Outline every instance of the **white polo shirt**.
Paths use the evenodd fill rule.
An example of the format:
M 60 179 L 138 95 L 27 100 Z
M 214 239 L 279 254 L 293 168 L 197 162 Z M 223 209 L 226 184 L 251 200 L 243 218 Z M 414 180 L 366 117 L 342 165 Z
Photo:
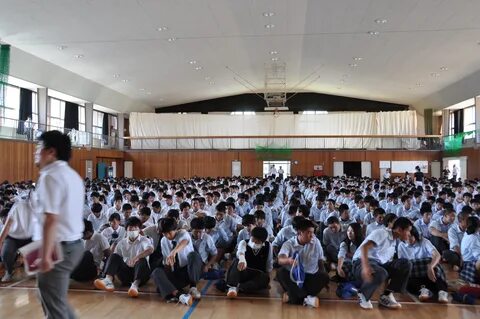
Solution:
M 112 227 L 105 228 L 102 232 L 101 234 L 106 237 L 109 242 L 112 241 L 112 243 L 117 243 L 121 240 L 126 237 L 126 231 L 124 227 L 120 225 L 116 231 L 118 235 L 119 236 L 115 239 L 114 240 L 112 236 L 115 231 Z
M 187 246 L 183 249 L 177 254 L 179 261 L 179 266 L 182 267 L 186 266 L 188 263 L 188 254 L 194 251 L 194 249 L 191 237 L 187 231 L 183 230 L 177 231 L 174 239 L 170 240 L 165 237 L 161 238 L 161 247 L 163 258 L 163 262 L 166 266 L 166 260 L 169 255 L 174 248 L 173 241 L 177 246 L 182 240 L 187 240 L 188 242 Z
M 103 251 L 109 248 L 110 246 L 108 241 L 106 237 L 99 233 L 94 233 L 90 239 L 88 240 L 84 240 L 84 246 L 86 251 L 90 251 L 92 253 L 94 260 L 96 266 L 99 267 L 103 258 Z
M 383 227 L 375 230 L 370 234 L 367 237 L 356 251 L 353 257 L 354 261 L 361 258 L 361 248 L 367 243 L 371 241 L 376 245 L 368 251 L 368 258 L 376 261 L 380 263 L 380 264 L 384 264 L 392 260 L 395 253 L 396 241 L 393 237 L 392 231 L 390 229 Z
M 141 253 L 149 248 L 154 248 L 152 244 L 150 239 L 144 236 L 139 235 L 136 240 L 132 242 L 127 238 L 122 239 L 118 244 L 115 249 L 115 253 L 121 256 L 124 262 L 126 263 Z
M 41 169 L 36 191 L 38 202 L 38 209 L 36 209 L 37 217 L 33 240 L 41 240 L 43 235 L 44 213 L 56 214 L 58 218 L 56 233 L 56 241 L 74 241 L 82 238 L 84 226 L 83 220 L 84 186 L 83 182 L 78 173 L 69 166 L 65 161 L 58 160 Z
M 14 204 L 9 213 L 8 218 L 12 223 L 9 232 L 9 236 L 15 239 L 25 239 L 32 238 L 33 234 L 33 227 L 34 225 L 32 215 L 33 211 L 32 211 L 28 202 L 24 200 L 19 200 Z

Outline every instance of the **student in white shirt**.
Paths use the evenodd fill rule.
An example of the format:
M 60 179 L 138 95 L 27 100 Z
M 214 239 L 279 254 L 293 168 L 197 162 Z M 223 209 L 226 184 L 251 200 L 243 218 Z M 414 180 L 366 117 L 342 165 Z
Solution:
M 242 226 L 245 227 L 239 231 L 237 238 L 237 247 L 239 242 L 243 240 L 248 241 L 250 238 L 251 234 L 251 230 L 255 227 L 256 221 L 255 217 L 252 215 L 248 214 L 243 216 L 242 221 Z
M 117 213 L 121 216 L 123 216 L 122 211 L 122 206 L 123 200 L 121 196 L 116 196 L 114 199 L 114 206 L 108 209 L 107 214 L 107 218 L 111 218 L 110 217 L 113 213 Z
M 252 231 L 251 237 L 248 242 L 244 240 L 239 242 L 236 258 L 233 262 L 228 271 L 226 277 L 226 283 L 229 288 L 227 294 L 228 298 L 233 298 L 237 297 L 238 292 L 250 293 L 257 292 L 268 287 L 270 279 L 270 273 L 273 268 L 273 254 L 271 245 L 268 241 L 268 234 L 265 228 L 259 227 L 255 227 Z
M 394 298 L 393 292 L 404 292 L 411 272 L 412 264 L 406 259 L 393 260 L 397 239 L 405 241 L 410 236 L 410 231 L 413 226 L 411 222 L 408 218 L 402 217 L 396 220 L 392 229 L 386 228 L 376 230 L 368 236 L 354 254 L 353 259 L 353 272 L 356 279 L 362 283 L 358 293 L 359 299 L 360 307 L 367 310 L 374 309 L 370 300 L 375 291 L 389 279 L 390 280 L 385 290 L 380 297 L 379 302 L 382 306 L 393 309 L 398 309 L 402 307 Z
M 124 239 L 126 236 L 126 232 L 124 227 L 120 225 L 120 216 L 118 213 L 114 213 L 109 217 L 109 221 L 110 227 L 106 228 L 102 231 L 102 235 L 107 239 L 110 245 L 111 249 L 111 251 L 114 251 L 116 246 L 120 240 Z
M 341 281 L 354 281 L 354 278 L 352 268 L 352 259 L 354 254 L 359 246 L 360 246 L 364 239 L 362 232 L 362 228 L 361 224 L 357 223 L 353 223 L 348 226 L 346 234 L 347 235 L 340 245 L 337 257 L 338 259 L 337 270 L 337 274 Z
M 480 220 L 474 216 L 470 216 L 467 220 L 467 226 L 465 235 L 463 237 L 461 244 L 461 251 L 463 258 L 464 263 L 462 269 L 460 273 L 460 278 L 466 281 L 471 283 L 480 284 Z
M 151 210 L 150 208 L 145 206 L 139 209 L 138 217 L 142 223 L 141 229 L 151 226 L 155 224 L 153 219 L 151 216 Z
M 108 220 L 107 216 L 102 214 L 102 205 L 99 203 L 93 203 L 91 207 L 91 213 L 88 217 L 87 220 L 91 222 L 95 231 L 97 232 L 101 231 L 103 226 L 107 224 L 108 224 Z
M 443 217 L 439 220 L 435 220 L 430 223 L 429 230 L 432 235 L 430 240 L 435 247 L 441 255 L 444 251 L 449 249 L 449 245 L 448 230 L 452 225 L 455 219 L 455 212 L 451 204 L 446 204 L 443 213 Z
M 4 282 L 10 282 L 13 278 L 14 265 L 17 258 L 17 253 L 18 249 L 28 244 L 32 241 L 33 232 L 32 211 L 30 204 L 28 200 L 18 200 L 9 211 L 3 228 L 0 234 L 1 260 L 6 271 L 1 281 Z
M 375 230 L 383 228 L 384 226 L 383 220 L 386 214 L 384 209 L 382 208 L 376 208 L 373 212 L 374 219 L 375 221 L 374 222 L 367 225 L 366 232 L 366 236 L 370 235 Z
M 462 211 L 457 215 L 457 219 L 458 223 L 451 225 L 449 229 L 448 229 L 449 249 L 444 250 L 442 254 L 442 258 L 449 264 L 453 266 L 455 271 L 459 270 L 462 262 L 461 247 L 462 240 L 464 236 L 467 226 L 467 220 L 470 214 Z
M 159 201 L 154 201 L 152 204 L 152 213 L 151 215 L 155 222 L 156 223 L 163 217 L 162 213 L 161 204 Z
M 123 285 L 131 284 L 127 294 L 131 297 L 138 297 L 138 287 L 146 283 L 150 277 L 150 270 L 148 265 L 147 258 L 152 253 L 154 249 L 150 240 L 140 234 L 141 221 L 136 217 L 130 217 L 126 222 L 127 237 L 121 240 L 116 247 L 114 252 L 108 259 L 105 269 L 106 277 L 102 279 L 95 280 L 94 284 L 97 289 L 113 292 L 115 288 L 113 282 L 114 276 L 117 276 Z
M 191 213 L 191 206 L 189 203 L 185 201 L 180 204 L 180 211 L 179 224 L 182 223 L 181 228 L 183 228 L 187 230 L 190 230 L 190 225 L 191 221 L 195 218 L 195 215 Z
M 297 229 L 296 229 L 298 222 L 299 222 L 305 218 L 304 216 L 297 216 L 293 217 L 291 225 L 285 227 L 280 230 L 275 237 L 274 241 L 272 243 L 273 251 L 275 256 L 278 256 L 278 254 L 283 244 L 287 241 L 296 236 L 297 236 Z
M 209 235 L 205 233 L 205 222 L 203 218 L 194 218 L 191 222 L 191 231 L 192 243 L 195 251 L 189 254 L 188 257 L 190 259 L 189 266 L 197 265 L 201 267 L 200 273 L 207 273 L 213 266 L 215 264 L 217 252 L 213 239 Z M 201 263 L 197 263 L 191 259 L 196 259 L 200 258 Z
M 200 299 L 201 295 L 196 286 L 201 276 L 201 269 L 202 262 L 201 258 L 193 258 L 188 256 L 194 251 L 191 237 L 187 231 L 183 230 L 178 230 L 178 226 L 176 222 L 173 218 L 165 218 L 160 220 L 160 227 L 164 236 L 161 240 L 161 247 L 163 258 L 163 267 L 159 267 L 154 270 L 151 275 L 161 297 L 170 302 L 176 301 L 186 305 L 191 305 L 194 299 Z M 180 290 L 189 284 L 190 289 L 188 294 L 182 294 Z

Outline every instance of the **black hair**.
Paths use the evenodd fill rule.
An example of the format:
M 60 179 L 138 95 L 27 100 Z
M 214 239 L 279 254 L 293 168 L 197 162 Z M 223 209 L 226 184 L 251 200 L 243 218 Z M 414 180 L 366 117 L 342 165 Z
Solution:
M 200 230 L 202 230 L 206 228 L 205 225 L 205 220 L 203 218 L 199 218 L 197 217 L 193 219 L 192 219 L 190 223 L 190 225 L 191 229 Z
M 127 203 L 125 204 L 123 204 L 122 209 L 122 211 L 128 210 L 132 210 L 132 208 L 131 204 Z
M 251 225 L 255 224 L 255 216 L 250 214 L 247 214 L 242 217 L 242 225 L 245 226 Z
M 349 208 L 347 204 L 341 204 L 338 209 L 340 214 L 344 211 L 347 210 L 349 210 Z
M 257 219 L 266 219 L 266 216 L 264 211 L 260 210 L 256 210 L 254 213 L 254 217 Z
M 184 209 L 188 207 L 192 207 L 191 206 L 188 202 L 182 202 L 179 207 L 182 212 L 183 210 Z
M 480 227 L 480 221 L 477 217 L 473 216 L 469 216 L 467 220 L 467 224 L 466 233 L 470 235 L 476 233 L 478 228 Z
M 207 217 L 204 217 L 205 224 L 205 228 L 208 229 L 213 229 L 216 225 L 216 219 L 214 217 L 210 216 L 205 216 Z
M 328 217 L 326 221 L 327 225 L 335 224 L 339 224 L 340 223 L 338 217 L 334 216 L 329 216 L 331 217 Z
M 145 206 L 146 207 L 142 207 L 139 212 L 139 215 L 142 215 L 151 216 L 151 210 L 150 208 Z
M 161 203 L 158 201 L 154 201 L 152 204 L 152 208 L 161 208 Z
M 179 218 L 180 214 L 178 209 L 170 209 L 167 213 L 167 217 L 177 219 Z
M 268 233 L 266 229 L 263 227 L 256 227 L 252 229 L 251 236 L 252 237 L 261 241 L 261 242 L 265 242 L 266 241 L 268 237 Z
M 57 159 L 68 162 L 70 160 L 71 156 L 72 149 L 71 145 L 71 141 L 68 135 L 62 133 L 56 130 L 52 130 L 54 131 L 49 131 L 42 133 L 38 139 L 39 141 L 43 142 L 44 149 L 51 149 L 51 148 L 55 149 Z
M 292 226 L 296 231 L 297 229 L 298 222 L 306 218 L 302 216 L 296 216 L 292 218 Z
M 389 227 L 388 226 L 391 222 L 396 221 L 397 217 L 397 215 L 393 213 L 389 213 L 385 215 L 383 219 L 383 224 L 385 227 Z
M 175 219 L 170 217 L 168 217 L 160 219 L 159 226 L 162 231 L 162 233 L 166 233 L 172 231 L 177 230 L 178 226 L 176 221 Z
M 298 212 L 300 212 L 302 216 L 304 216 L 306 218 L 310 217 L 309 216 L 309 209 L 307 205 L 299 205 L 298 208 Z
M 353 241 L 348 238 L 348 236 L 346 237 L 344 241 L 347 245 L 347 249 L 349 253 L 350 251 L 350 247 L 352 243 L 356 246 L 356 248 L 360 247 L 361 243 L 363 242 L 364 238 L 362 230 L 362 227 L 360 223 L 355 222 L 348 225 L 351 227 L 354 232 L 355 235 Z
M 103 208 L 102 204 L 98 203 L 93 203 L 91 207 L 91 211 L 94 213 L 100 213 L 103 209 Z
M 140 228 L 142 224 L 140 220 L 136 217 L 131 217 L 129 218 L 128 218 L 125 224 L 125 226 L 126 230 L 129 226 L 136 227 Z
M 420 210 L 420 213 L 422 216 L 427 213 L 432 213 L 432 210 L 430 205 L 423 206 L 423 204 Z
M 87 220 L 88 219 L 83 219 L 84 225 L 84 229 L 83 234 L 86 234 L 84 233 L 89 232 L 94 233 L 94 230 L 92 222 Z
M 315 224 L 311 221 L 307 219 L 302 219 L 304 220 L 298 221 L 297 226 L 297 230 L 300 231 L 304 231 L 310 228 L 315 228 Z
M 112 213 L 109 218 L 109 222 L 114 221 L 112 220 L 116 220 L 120 221 L 121 219 L 120 215 L 117 213 Z
M 379 207 L 375 208 L 373 212 L 373 216 L 375 217 L 379 215 L 385 215 L 386 213 L 384 209 Z
M 400 217 L 394 222 L 393 229 L 397 229 L 398 228 L 402 230 L 406 230 L 408 227 L 412 227 L 413 225 L 409 218 L 404 217 Z

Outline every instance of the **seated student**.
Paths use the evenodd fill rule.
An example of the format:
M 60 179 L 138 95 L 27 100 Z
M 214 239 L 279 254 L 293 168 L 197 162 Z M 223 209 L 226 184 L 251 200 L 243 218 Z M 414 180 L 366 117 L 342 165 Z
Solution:
M 205 222 L 206 233 L 210 235 L 212 238 L 218 251 L 217 256 L 217 262 L 223 258 L 225 251 L 228 247 L 228 237 L 223 228 L 218 228 L 216 223 L 216 219 L 210 216 L 206 216 L 202 218 L 204 218 Z M 215 265 L 216 268 L 219 265 Z
M 152 213 L 151 215 L 156 224 L 159 222 L 157 221 L 163 217 L 162 214 L 161 203 L 158 201 L 154 201 L 152 204 Z
M 471 202 L 471 206 L 473 210 L 472 214 L 480 218 L 480 199 L 474 198 Z M 475 195 L 478 196 L 480 197 L 480 195 Z
M 347 204 L 341 204 L 339 207 L 339 217 L 338 219 L 341 226 L 341 231 L 345 234 L 348 227 L 351 223 L 355 222 L 355 220 L 350 217 L 350 213 L 349 208 Z
M 232 245 L 236 239 L 236 235 L 237 223 L 230 216 L 226 214 L 226 202 L 220 202 L 216 207 L 215 217 L 217 225 L 217 228 L 223 229 L 228 238 L 227 245 L 227 249 L 233 248 Z
M 342 242 L 346 237 L 346 233 L 342 231 L 340 223 L 338 217 L 332 216 L 327 219 L 327 223 L 328 227 L 324 230 L 323 235 L 323 244 L 325 247 L 325 253 L 327 261 L 333 264 L 338 262 L 338 257 L 337 259 L 339 249 Z
M 325 214 L 324 223 L 326 226 L 326 221 L 329 217 L 334 216 L 339 217 L 339 212 L 336 210 L 335 205 L 335 200 L 331 199 L 327 199 L 326 204 Z
M 432 205 L 432 212 L 434 215 L 438 213 L 439 214 L 441 215 L 442 213 L 445 202 L 443 198 L 437 198 L 433 207 Z
M 286 303 L 297 304 L 302 304 L 313 307 L 319 307 L 319 300 L 317 295 L 323 288 L 327 287 L 329 280 L 328 274 L 325 272 L 323 264 L 324 260 L 323 250 L 319 240 L 314 236 L 314 223 L 306 218 L 298 222 L 297 229 L 297 236 L 290 239 L 283 244 L 278 256 L 278 263 L 283 267 L 277 270 L 277 278 L 282 287 L 286 291 L 283 295 L 282 301 Z M 301 264 L 305 273 L 305 277 L 303 283 L 291 281 L 291 268 L 299 265 Z
M 144 207 L 139 208 L 138 214 L 138 218 L 139 218 L 142 224 L 141 229 L 154 225 L 154 220 L 151 216 L 151 209 L 148 207 L 144 206 Z
M 419 209 L 416 209 L 418 208 L 412 206 L 411 201 L 411 197 L 407 195 L 403 195 L 401 198 L 402 205 L 400 206 L 396 212 L 392 212 L 395 213 L 399 217 L 407 217 L 414 221 L 420 218 L 421 218 Z
M 189 266 L 196 264 L 189 259 L 196 258 L 201 258 L 202 264 L 198 263 L 199 266 L 201 266 L 201 273 L 206 273 L 212 268 L 216 261 L 217 249 L 213 240 L 205 231 L 205 220 L 199 217 L 192 219 L 191 224 L 191 234 L 193 246 L 195 251 L 188 255 L 189 261 Z
M 325 196 L 321 195 L 317 195 L 315 205 L 312 205 L 309 216 L 311 220 L 315 222 L 320 225 L 320 224 L 324 222 L 325 221 L 320 219 L 322 219 L 322 211 L 325 209 L 324 204 L 325 200 Z
M 460 278 L 470 283 L 480 284 L 480 220 L 474 216 L 470 216 L 467 220 L 467 224 L 466 231 L 461 243 L 461 254 L 463 258 L 463 264 L 462 269 L 460 273 Z
M 385 208 L 386 213 L 392 213 L 396 214 L 398 210 L 402 205 L 402 204 L 398 202 L 398 195 L 394 192 L 389 194 L 388 195 L 389 202 L 387 203 L 386 210 Z
M 376 208 L 373 212 L 374 219 L 375 221 L 374 222 L 367 225 L 366 232 L 366 236 L 370 235 L 373 231 L 384 227 L 383 218 L 384 220 L 385 214 L 385 210 L 382 208 Z
M 112 213 L 114 214 L 110 215 L 109 220 L 110 227 L 104 229 L 101 234 L 108 240 L 110 247 L 113 252 L 116 245 L 116 244 L 126 236 L 126 232 L 124 227 L 120 226 L 121 218 L 119 214 L 117 213 Z
M 262 227 L 266 229 L 269 235 L 269 241 L 272 241 L 274 238 L 273 231 L 271 227 L 269 227 L 265 220 L 265 213 L 261 210 L 257 210 L 256 212 L 255 210 L 254 216 L 256 220 L 256 227 Z
M 430 205 L 423 205 L 420 210 L 420 215 L 421 213 L 422 218 L 418 219 L 414 222 L 414 227 L 416 227 L 418 231 L 422 236 L 423 238 L 430 239 L 431 235 L 430 231 L 429 229 L 432 217 L 432 210 Z
M 451 205 L 446 205 L 442 219 L 432 221 L 429 228 L 431 235 L 431 241 L 440 254 L 443 254 L 443 251 L 448 250 L 449 246 L 448 231 L 455 219 L 455 213 Z
M 448 229 L 449 249 L 444 250 L 442 256 L 445 261 L 452 266 L 453 266 L 455 271 L 459 271 L 461 266 L 462 261 L 461 248 L 460 246 L 466 230 L 467 226 L 467 220 L 470 215 L 468 212 L 462 211 L 457 216 L 458 223 L 454 224 Z
M 379 304 L 385 307 L 393 309 L 401 308 L 401 306 L 394 297 L 393 292 L 401 292 L 405 291 L 406 285 L 410 276 L 412 265 L 410 261 L 406 259 L 401 259 L 393 260 L 397 239 L 404 241 L 407 240 L 413 225 L 408 218 L 402 217 L 396 220 L 392 228 L 381 228 L 374 231 L 368 236 L 354 254 L 353 259 L 353 271 L 355 279 L 362 282 L 358 295 L 359 299 L 360 307 L 368 310 L 373 308 L 370 300 L 375 291 L 385 282 L 390 279 L 386 288 L 380 297 Z
M 19 200 L 9 209 L 7 208 L 2 211 L 2 221 L 4 226 L 1 230 L 0 238 L 1 256 L 0 260 L 3 264 L 6 271 L 0 282 L 10 282 L 13 278 L 14 267 L 18 255 L 17 254 L 18 249 L 28 244 L 32 241 L 33 231 L 33 227 L 30 204 L 25 200 Z
M 180 218 L 180 213 L 178 209 L 172 209 L 167 212 L 166 218 L 172 218 L 176 221 L 178 229 L 183 229 L 187 230 L 189 228 L 189 224 L 188 226 L 185 221 L 181 221 Z
M 372 223 L 375 222 L 375 217 L 373 216 L 373 212 L 374 212 L 376 208 L 384 208 L 379 206 L 379 202 L 376 200 L 372 198 L 369 203 L 368 210 L 367 209 L 368 213 L 365 216 L 363 224 L 364 229 L 366 229 L 367 226 Z
M 106 264 L 105 270 L 106 276 L 104 279 L 98 279 L 93 282 L 97 289 L 113 292 L 115 288 L 113 282 L 116 275 L 123 285 L 127 285 L 131 283 L 128 293 L 129 297 L 138 297 L 138 287 L 146 283 L 150 277 L 150 269 L 146 258 L 152 253 L 154 249 L 149 238 L 140 235 L 141 221 L 136 217 L 130 217 L 126 222 L 127 237 L 121 240 L 117 245 L 114 252 L 109 258 Z
M 126 203 L 122 205 L 122 214 L 124 215 L 121 215 L 121 225 L 124 226 L 125 226 L 126 219 L 127 220 L 131 217 L 133 217 L 132 212 L 133 212 L 133 208 L 132 207 L 129 203 Z
M 412 271 L 407 286 L 407 290 L 413 294 L 419 294 L 419 300 L 424 302 L 430 300 L 434 294 L 438 295 L 438 301 L 441 303 L 448 303 L 448 296 L 446 279 L 445 274 L 440 265 L 441 257 L 439 253 L 428 239 L 422 237 L 417 228 L 413 227 L 412 228 L 407 242 L 400 242 L 398 248 L 398 257 L 407 259 L 412 262 Z
M 362 228 L 361 224 L 357 223 L 353 223 L 348 226 L 346 234 L 348 236 L 341 242 L 338 254 L 337 274 L 340 278 L 341 281 L 354 281 L 355 279 L 353 275 L 352 266 L 352 258 L 356 250 L 360 246 L 364 239 Z
M 91 207 L 91 213 L 88 217 L 87 220 L 91 222 L 95 231 L 96 232 L 100 231 L 101 228 L 106 224 L 108 224 L 108 220 L 107 216 L 102 214 L 102 210 L 103 210 L 102 204 L 98 203 L 93 203 Z
M 114 197 L 114 205 L 110 208 L 107 211 L 107 218 L 111 218 L 110 217 L 113 213 L 117 213 L 121 216 L 123 215 L 122 213 L 122 209 L 123 197 L 120 195 L 118 195 Z
M 351 214 L 353 219 L 357 222 L 361 224 L 363 224 L 364 219 L 368 212 L 365 203 L 364 198 L 360 195 L 356 195 L 355 198 L 354 203 L 355 201 L 355 206 L 352 210 Z
M 250 238 L 252 229 L 255 227 L 256 221 L 255 216 L 249 214 L 242 216 L 242 225 L 245 227 L 238 233 L 237 242 L 237 246 L 238 248 L 238 243 L 243 240 L 248 241 Z
M 273 251 L 275 256 L 277 256 L 283 244 L 290 239 L 296 236 L 297 234 L 297 228 L 298 222 L 306 218 L 303 216 L 295 216 L 292 220 L 292 224 L 286 227 L 285 227 L 280 230 L 272 243 Z
M 461 212 L 464 206 L 470 206 L 470 202 L 472 199 L 472 194 L 468 192 L 464 192 L 462 198 L 463 196 L 463 201 L 458 204 L 457 204 L 456 208 L 456 212 L 457 214 Z
M 191 213 L 191 205 L 187 202 L 185 201 L 180 204 L 180 209 L 179 224 L 180 228 L 183 228 L 187 230 L 187 231 L 190 230 L 190 225 L 192 220 L 196 217 L 195 215 Z
M 72 273 L 71 278 L 77 281 L 83 282 L 84 281 L 90 281 L 96 279 L 98 274 L 98 270 L 101 266 L 102 261 L 110 256 L 110 246 L 107 239 L 101 233 L 95 233 L 91 222 L 84 219 L 84 227 L 83 236 L 85 252 L 80 262 Z
M 290 205 L 283 215 L 282 214 L 282 219 L 281 224 L 277 225 L 278 226 L 277 228 L 278 230 L 291 224 L 291 220 L 292 220 L 294 216 L 296 216 L 298 209 L 299 205 L 294 205 L 290 204 Z
M 202 268 L 201 269 L 202 262 L 201 258 L 188 257 L 194 250 L 191 237 L 188 232 L 182 229 L 180 231 L 176 222 L 173 218 L 167 218 L 160 219 L 160 225 L 163 235 L 161 242 L 161 246 L 163 258 L 163 265 L 154 269 L 151 276 L 153 279 L 158 291 L 162 297 L 169 302 L 180 302 L 186 305 L 192 305 L 193 299 L 200 299 L 201 295 L 195 286 L 200 279 Z M 189 284 L 190 289 L 188 294 L 183 294 L 181 290 Z
M 228 298 L 233 298 L 237 297 L 238 292 L 249 293 L 253 293 L 268 287 L 270 279 L 269 275 L 273 268 L 273 256 L 271 244 L 268 241 L 268 232 L 262 227 L 255 227 L 252 231 L 251 238 L 247 241 L 243 240 L 239 242 L 236 257 L 228 271 L 226 277 L 226 283 L 229 288 L 227 294 Z
M 229 216 L 230 220 L 231 218 L 233 223 L 234 224 L 236 229 L 235 230 L 241 229 L 242 219 L 243 218 L 236 214 L 235 209 L 235 205 L 234 203 L 227 200 L 226 204 L 225 202 L 226 216 Z M 234 199 L 232 198 L 231 200 L 233 201 Z

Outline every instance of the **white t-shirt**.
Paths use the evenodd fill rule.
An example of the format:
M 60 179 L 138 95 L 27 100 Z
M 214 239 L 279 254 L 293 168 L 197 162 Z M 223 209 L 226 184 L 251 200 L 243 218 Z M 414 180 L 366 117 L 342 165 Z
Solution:
M 187 240 L 188 242 L 187 246 L 183 249 L 177 254 L 179 262 L 179 266 L 182 267 L 186 266 L 188 263 L 188 254 L 194 251 L 194 249 L 191 237 L 187 231 L 183 230 L 178 230 L 173 240 L 168 240 L 165 236 L 161 240 L 161 248 L 163 256 L 163 262 L 166 266 L 166 260 L 169 255 L 174 248 L 174 241 L 176 246 L 183 240 Z
M 396 241 L 393 237 L 392 231 L 389 229 L 384 227 L 379 229 L 375 230 L 370 234 L 367 237 L 364 241 L 356 251 L 353 257 L 353 261 L 361 258 L 361 249 L 367 242 L 371 241 L 376 245 L 370 249 L 368 253 L 368 258 L 378 261 L 380 264 L 384 264 L 392 260 L 395 253 Z
M 43 236 L 43 228 L 44 216 L 45 212 L 57 215 L 58 219 L 56 230 L 56 240 L 60 242 L 63 241 L 74 241 L 82 238 L 84 226 L 83 219 L 83 205 L 85 196 L 83 181 L 75 170 L 70 167 L 67 162 L 58 160 L 43 168 L 40 172 L 40 176 L 37 185 L 36 196 L 38 200 L 35 209 L 37 217 L 33 240 L 41 240 Z
M 118 242 L 126 237 L 126 232 L 124 227 L 120 225 L 116 231 L 118 234 L 118 236 L 115 240 L 112 236 L 114 232 L 114 229 L 111 227 L 109 227 L 105 229 L 102 231 L 102 235 L 106 237 L 108 241 L 114 243 L 118 243 Z
M 92 239 L 86 240 L 84 240 L 84 246 L 86 251 L 90 251 L 93 255 L 94 261 L 97 267 L 100 266 L 102 260 L 104 255 L 103 251 L 109 248 L 110 246 L 108 241 L 106 237 L 99 233 L 94 233 L 91 238 Z
M 141 253 L 149 248 L 154 248 L 152 244 L 150 239 L 144 236 L 139 235 L 136 240 L 132 242 L 127 238 L 122 239 L 118 244 L 115 249 L 115 253 L 123 257 L 123 261 L 126 263 Z
M 102 214 L 98 218 L 92 213 L 88 216 L 87 220 L 91 222 L 93 226 L 93 228 L 96 232 L 104 225 L 108 223 L 108 220 L 106 216 Z
M 9 236 L 15 239 L 25 239 L 32 238 L 34 229 L 34 225 L 32 215 L 33 212 L 28 202 L 23 200 L 20 200 L 15 203 L 9 212 L 8 219 L 12 221 L 9 232 Z

